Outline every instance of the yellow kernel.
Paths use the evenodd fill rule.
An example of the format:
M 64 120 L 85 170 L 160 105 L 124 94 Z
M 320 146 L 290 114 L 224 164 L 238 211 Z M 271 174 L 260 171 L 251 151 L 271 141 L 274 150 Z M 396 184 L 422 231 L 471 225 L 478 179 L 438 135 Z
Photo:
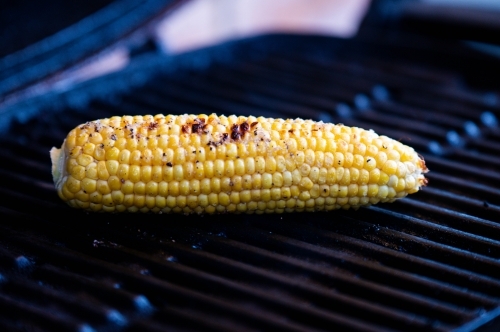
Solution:
M 100 133 L 92 133 L 91 136 L 89 134 L 89 141 L 94 144 L 98 144 L 102 142 L 103 140 L 103 139 Z
M 104 195 L 107 194 L 109 194 L 111 191 L 109 187 L 108 182 L 103 180 L 97 180 L 97 184 L 96 188 L 98 192 Z
M 367 184 L 369 181 L 370 172 L 365 169 L 361 169 L 359 173 L 360 173 L 359 175 L 358 184 Z
M 129 176 L 129 165 L 120 164 L 118 167 L 117 174 L 117 175 L 120 179 L 127 180 Z
M 249 190 L 245 190 L 241 192 L 240 193 L 240 201 L 246 203 L 250 202 L 252 198 L 251 195 L 251 191 Z
M 305 162 L 306 163 L 310 165 L 314 165 L 315 161 L 315 154 L 313 150 L 311 149 L 307 149 L 305 152 L 304 156 Z
M 368 187 L 368 195 L 369 197 L 373 197 L 377 196 L 379 188 L 380 187 L 376 184 L 369 184 Z
M 414 177 L 410 175 L 407 175 L 405 179 L 406 185 L 406 189 L 408 189 L 412 194 L 415 190 L 416 192 L 415 188 L 416 182 Z
M 387 154 L 385 152 L 381 151 L 375 157 L 377 165 L 384 165 L 388 159 Z
M 265 172 L 265 165 L 266 167 L 265 159 L 262 157 L 259 156 L 255 158 L 255 171 L 260 174 L 261 174 Z
M 225 193 L 221 192 L 220 194 L 219 192 L 218 198 L 219 204 L 223 206 L 228 206 L 230 203 L 230 196 Z
M 105 159 L 105 155 L 106 151 L 102 145 L 100 144 L 99 144 L 94 151 L 93 155 L 96 160 L 103 160 Z
M 84 191 L 84 192 L 89 194 L 97 190 L 96 189 L 97 184 L 96 180 L 86 178 L 81 181 L 81 187 Z
M 350 174 L 351 182 L 356 183 L 359 181 L 360 172 L 359 169 L 352 167 L 348 170 L 350 170 Z
M 113 201 L 112 196 L 111 194 L 107 194 L 102 196 L 102 199 L 101 203 L 105 206 L 109 207 L 114 205 Z
M 75 141 L 77 146 L 82 146 L 88 141 L 89 135 L 86 133 L 82 133 L 77 136 Z
M 383 166 L 382 168 L 383 172 L 389 175 L 391 175 L 396 174 L 396 173 L 398 169 L 398 164 L 396 161 L 392 160 L 387 160 Z
M 180 195 L 188 195 L 190 192 L 190 184 L 188 180 L 183 180 L 179 182 L 179 191 Z
M 344 175 L 344 173 L 345 171 L 343 167 L 339 167 L 335 169 L 337 182 L 340 182 L 342 179 Z
M 265 160 L 265 171 L 269 173 L 273 173 L 276 172 L 277 166 L 276 160 L 274 157 L 270 156 L 267 156 Z
M 155 199 L 155 204 L 158 208 L 162 209 L 166 207 L 166 198 L 162 196 L 156 196 Z
M 134 183 L 128 180 L 127 180 L 122 184 L 121 191 L 125 194 L 132 194 L 134 190 Z
M 368 170 L 369 171 L 374 170 L 377 164 L 375 158 L 371 156 L 367 156 L 369 157 L 366 157 L 366 162 L 364 164 L 364 169 Z
M 73 194 L 78 192 L 81 189 L 81 185 L 80 181 L 71 176 L 69 176 L 67 182 L 67 188 L 69 192 L 73 193 Z
M 343 185 L 347 185 L 351 183 L 350 170 L 349 168 L 343 168 L 344 171 L 342 177 L 339 182 L 339 184 Z
M 201 192 L 200 189 L 200 181 L 196 180 L 191 180 L 189 186 L 190 184 L 190 194 L 197 195 Z
M 346 197 L 348 194 L 348 186 L 339 186 L 338 193 L 338 197 Z M 337 201 L 338 203 L 338 200 Z
M 264 173 L 262 176 L 262 183 L 261 187 L 265 189 L 268 189 L 272 187 L 273 186 L 272 175 L 268 173 Z
M 134 184 L 134 193 L 137 195 L 144 195 L 146 191 L 146 187 L 144 183 L 142 182 L 138 182 Z
M 211 192 L 218 193 L 221 191 L 221 182 L 219 178 L 212 178 L 211 181 Z
M 208 195 L 211 191 L 211 180 L 207 178 L 203 179 L 202 179 L 200 183 L 200 192 Z
M 152 170 L 151 166 L 142 166 L 141 169 L 141 181 L 145 182 L 145 183 L 150 181 L 151 180 L 151 176 Z
M 310 190 L 313 186 L 314 185 L 313 182 L 307 177 L 305 177 L 301 179 L 300 183 L 300 187 L 304 190 Z
M 162 181 L 158 183 L 158 195 L 161 196 L 166 197 L 168 194 L 168 183 L 164 181 Z
M 388 153 L 388 159 L 391 160 L 395 161 L 399 161 L 401 157 L 399 152 L 396 150 L 390 150 Z
M 325 197 L 330 195 L 330 186 L 326 185 L 327 184 L 323 184 L 319 186 L 319 191 L 320 195 Z
M 300 193 L 298 198 L 299 198 L 300 201 L 306 201 L 310 199 L 310 197 L 311 197 L 309 192 L 308 191 L 304 191 Z
M 287 167 L 286 166 L 286 161 L 284 157 L 280 155 L 280 156 L 275 157 L 276 163 L 276 171 L 281 173 L 285 171 L 286 171 Z
M 348 196 L 357 196 L 358 194 L 359 186 L 356 184 L 349 184 L 348 187 Z
M 365 158 L 361 155 L 357 154 L 355 155 L 354 156 L 352 166 L 353 167 L 357 169 L 361 169 L 364 168 Z
M 389 175 L 384 172 L 380 172 L 380 177 L 378 183 L 380 185 L 386 185 L 388 183 L 389 179 Z
M 131 150 L 131 155 L 130 153 L 129 161 L 130 165 L 141 165 L 141 161 L 142 155 L 140 150 Z
M 135 183 L 140 181 L 141 177 L 141 167 L 138 165 L 131 165 L 129 168 L 129 179 L 133 182 Z
M 340 152 L 335 152 L 334 157 L 334 167 L 343 167 L 344 165 L 344 154 Z
M 271 193 L 269 189 L 262 189 L 261 192 L 261 200 L 265 202 L 267 202 L 271 200 Z
M 85 178 L 86 174 L 85 168 L 83 166 L 77 165 L 71 169 L 70 173 L 74 178 L 78 180 L 82 180 Z
M 95 191 L 89 195 L 89 198 L 90 202 L 97 204 L 100 204 L 102 200 L 102 194 L 97 191 Z
M 120 150 L 119 150 L 115 147 L 112 148 L 106 151 L 105 158 L 106 156 L 106 160 L 118 160 L 118 155 L 119 157 Z
M 276 201 L 281 199 L 281 189 L 279 188 L 273 188 L 270 190 L 271 198 L 272 200 Z
M 86 193 L 82 190 L 81 190 L 74 195 L 75 199 L 76 199 L 82 202 L 88 202 L 89 200 L 89 194 Z
M 145 209 L 143 212 L 147 212 L 155 207 L 156 202 L 155 197 L 151 196 L 146 196 L 145 198 L 145 202 L 147 207 L 148 209 Z
M 235 169 L 233 160 L 226 160 L 224 163 L 224 175 L 230 177 L 234 176 L 235 172 Z
M 112 175 L 116 175 L 118 170 L 119 165 L 118 161 L 114 160 L 109 160 L 107 161 L 106 162 L 106 169 L 107 169 L 109 174 Z
M 380 171 L 377 167 L 369 172 L 369 183 L 373 184 L 377 184 L 379 182 L 380 176 Z
M 310 174 L 311 170 L 311 168 L 309 164 L 304 164 L 299 168 L 301 176 L 308 176 Z
M 356 154 L 363 156 L 365 155 L 366 151 L 366 145 L 362 143 L 355 143 L 353 146 L 353 153 Z
M 241 159 L 236 159 L 234 162 L 234 173 L 238 175 L 244 175 L 245 173 L 245 161 Z
M 83 166 L 84 167 L 88 165 L 89 164 L 94 161 L 94 158 L 90 155 L 84 154 L 80 154 L 76 159 L 79 165 Z
M 229 196 L 230 202 L 234 204 L 239 204 L 240 202 L 240 194 L 237 192 L 231 192 L 231 194 Z
M 107 180 L 109 177 L 109 173 L 106 166 L 106 162 L 104 161 L 99 161 L 97 164 L 97 175 L 99 179 L 103 180 Z
M 320 188 L 318 184 L 314 184 L 311 189 L 310 192 L 310 194 L 312 198 L 316 198 L 319 197 L 320 193 Z
M 387 197 L 389 193 L 389 188 L 385 185 L 383 185 L 378 187 L 378 192 L 377 197 L 381 199 L 383 199 Z
M 108 180 L 108 185 L 111 191 L 112 190 L 120 190 L 122 184 L 120 180 L 117 176 L 110 176 Z
M 120 152 L 118 158 L 118 162 L 121 164 L 129 164 L 130 160 L 130 156 L 131 154 L 129 150 L 125 149 L 121 151 Z
M 89 156 L 93 156 L 95 148 L 95 145 L 91 143 L 86 143 L 83 147 L 82 151 L 84 152 L 82 153 L 89 155 Z
M 146 202 L 146 197 L 142 195 L 135 195 L 133 199 L 134 199 L 134 201 L 133 205 L 137 208 L 139 208 L 139 209 L 145 206 Z
M 233 183 L 231 179 L 232 178 L 224 177 L 223 177 L 220 182 L 221 184 L 221 191 L 230 192 L 232 191 Z
M 159 195 L 158 194 L 158 183 L 157 183 L 153 181 L 149 181 L 146 185 L 146 189 L 145 191 L 146 195 L 153 196 Z
M 282 173 L 278 172 L 277 172 L 272 175 L 272 183 L 274 187 L 282 187 L 284 181 Z
M 407 174 L 407 168 L 404 163 L 400 162 L 397 162 L 397 168 L 396 175 L 400 178 L 404 178 Z

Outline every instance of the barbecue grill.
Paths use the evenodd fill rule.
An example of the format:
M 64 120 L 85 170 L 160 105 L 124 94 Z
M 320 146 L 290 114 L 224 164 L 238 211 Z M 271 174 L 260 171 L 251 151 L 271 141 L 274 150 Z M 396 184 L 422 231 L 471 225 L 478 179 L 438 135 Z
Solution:
M 497 331 L 500 327 L 500 161 L 498 57 L 477 49 L 484 44 L 463 43 L 460 35 L 435 37 L 426 33 L 426 16 L 413 7 L 392 6 L 400 11 L 386 11 L 388 1 L 375 1 L 356 38 L 348 39 L 308 35 L 271 34 L 239 40 L 171 56 L 159 52 L 149 43 L 136 42 L 159 13 L 166 13 L 178 3 L 128 1 L 125 7 L 112 3 L 91 14 L 84 25 L 72 25 L 64 31 L 68 44 L 57 44 L 52 38 L 1 59 L 2 127 L 5 131 L 0 138 L 0 326 L 3 331 L 86 331 L 246 330 L 475 331 Z M 423 155 L 430 170 L 428 188 L 395 203 L 348 211 L 309 214 L 255 215 L 201 215 L 95 214 L 70 209 L 58 198 L 51 179 L 49 149 L 60 145 L 68 131 L 82 122 L 116 115 L 210 113 L 309 118 L 368 128 L 410 144 Z M 96 55 L 95 44 L 109 50 L 109 36 L 115 45 L 134 47 L 134 55 L 124 69 L 61 89 L 50 82 Z M 86 37 L 71 39 L 71 34 L 86 30 Z M 67 53 L 65 46 L 74 46 L 75 54 Z M 17 81 L 12 73 L 22 70 Z

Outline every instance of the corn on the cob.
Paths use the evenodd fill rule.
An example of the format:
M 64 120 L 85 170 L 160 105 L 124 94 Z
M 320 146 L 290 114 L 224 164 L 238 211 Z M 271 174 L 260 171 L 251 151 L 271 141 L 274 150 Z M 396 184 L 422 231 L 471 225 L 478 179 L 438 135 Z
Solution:
M 68 135 L 61 148 L 51 150 L 52 172 L 58 195 L 72 207 L 96 211 L 117 211 L 170 213 L 217 213 L 232 212 L 261 213 L 326 210 L 356 208 L 380 202 L 390 202 L 414 192 L 427 183 L 424 174 L 427 170 L 424 161 L 413 149 L 385 136 L 380 136 L 370 130 L 300 119 L 290 120 L 236 116 L 220 116 L 213 115 L 124 116 L 88 122 L 73 129 Z

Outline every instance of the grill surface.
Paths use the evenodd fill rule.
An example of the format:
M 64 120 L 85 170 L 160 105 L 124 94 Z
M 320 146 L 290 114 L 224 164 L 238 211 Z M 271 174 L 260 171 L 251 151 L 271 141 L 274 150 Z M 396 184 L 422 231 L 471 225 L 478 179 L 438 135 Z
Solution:
M 474 85 L 487 70 L 486 65 L 498 61 L 476 53 L 457 43 L 428 40 L 423 44 L 410 34 L 386 35 L 370 32 L 350 41 L 308 36 L 265 36 L 228 44 L 170 58 L 150 54 L 138 56 L 128 68 L 61 94 L 38 100 L 39 116 L 23 124 L 12 123 L 0 146 L 0 326 L 7 331 L 67 331 L 259 330 L 331 330 L 335 328 L 369 331 L 394 330 L 456 331 L 495 330 L 500 327 L 500 172 L 498 118 L 500 111 L 497 91 Z M 48 149 L 60 145 L 68 130 L 88 120 L 123 114 L 204 113 L 214 112 L 320 119 L 368 128 L 405 142 L 423 154 L 430 170 L 428 188 L 399 202 L 351 211 L 312 214 L 191 216 L 177 215 L 103 215 L 70 210 L 57 198 L 51 179 Z M 460 63 L 475 63 L 475 71 L 461 72 Z M 25 112 L 30 104 L 22 104 L 17 111 Z M 58 105 L 59 114 L 46 105 Z

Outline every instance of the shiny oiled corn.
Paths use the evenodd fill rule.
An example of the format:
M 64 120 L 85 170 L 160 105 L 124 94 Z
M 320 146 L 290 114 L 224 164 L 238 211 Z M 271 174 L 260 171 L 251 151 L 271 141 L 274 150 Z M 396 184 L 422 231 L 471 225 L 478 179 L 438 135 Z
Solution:
M 72 207 L 96 211 L 182 213 L 217 213 L 232 212 L 261 213 L 330 210 L 341 208 L 356 208 L 380 202 L 390 202 L 416 192 L 427 183 L 424 174 L 427 170 L 424 161 L 412 148 L 385 136 L 380 136 L 370 130 L 300 119 L 290 120 L 236 116 L 220 116 L 213 115 L 181 115 L 131 116 L 115 117 L 88 122 L 73 129 L 68 135 L 61 148 L 51 150 L 52 172 L 58 195 Z

